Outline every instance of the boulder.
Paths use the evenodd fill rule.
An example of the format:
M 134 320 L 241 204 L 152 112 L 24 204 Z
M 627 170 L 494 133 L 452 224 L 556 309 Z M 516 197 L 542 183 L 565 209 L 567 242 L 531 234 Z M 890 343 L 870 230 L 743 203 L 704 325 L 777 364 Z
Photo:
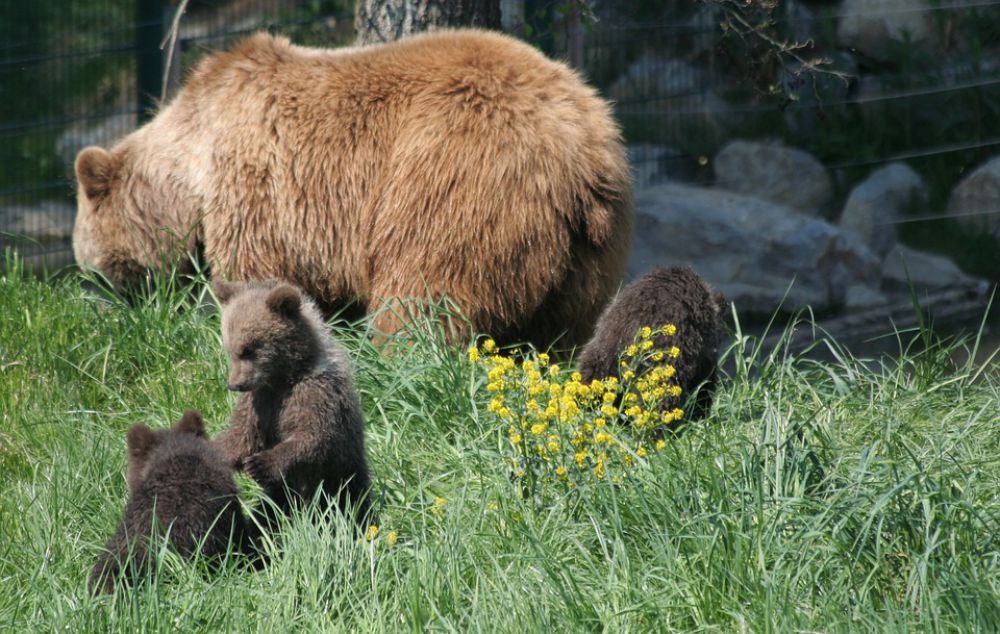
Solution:
M 71 239 L 76 209 L 72 204 L 53 201 L 43 201 L 35 205 L 13 205 L 0 207 L 0 226 L 4 234 L 4 241 L 11 241 L 25 244 L 42 243 L 67 242 Z
M 841 18 L 837 32 L 838 40 L 842 46 L 856 50 L 872 59 L 881 60 L 889 59 L 900 44 L 907 41 L 925 46 L 932 40 L 932 17 L 930 0 L 844 0 L 840 8 Z
M 733 124 L 735 115 L 729 105 L 711 89 L 711 78 L 706 72 L 691 64 L 659 53 L 647 52 L 630 64 L 625 71 L 609 88 L 608 97 L 616 102 L 616 113 L 624 127 L 644 130 L 643 137 L 651 142 L 673 145 L 687 151 L 713 146 L 725 138 Z
M 775 203 L 781 204 L 811 215 L 818 215 L 831 201 L 833 192 L 831 180 L 825 168 L 816 158 L 804 151 L 788 147 L 776 142 L 766 143 L 737 140 L 729 143 L 717 154 L 714 163 L 717 186 L 734 192 L 753 195 Z
M 957 222 L 970 231 L 988 233 L 1000 240 L 1000 157 L 994 157 L 979 167 L 961 181 L 952 192 L 948 203 L 947 210 Z
M 896 242 L 896 225 L 907 208 L 926 204 L 926 188 L 922 178 L 905 163 L 893 163 L 871 173 L 868 178 L 853 189 L 844 207 L 839 223 L 840 227 L 852 233 L 880 257 L 884 257 Z
M 666 183 L 637 192 L 635 232 L 628 273 L 633 278 L 658 265 L 689 264 L 732 301 L 740 311 L 759 314 L 770 314 L 780 307 L 787 312 L 809 305 L 819 312 L 825 312 L 847 304 L 849 287 L 862 285 L 878 293 L 880 271 L 878 258 L 852 237 L 825 221 L 800 214 L 787 207 L 756 198 L 718 190 Z M 870 298 L 855 290 L 853 295 L 868 303 Z
M 633 173 L 633 185 L 636 190 L 667 181 L 688 182 L 695 182 L 699 179 L 701 169 L 696 158 L 687 155 L 669 146 L 650 144 L 631 144 L 626 147 L 628 157 Z
M 95 145 L 103 147 L 109 147 L 117 141 L 131 132 L 137 127 L 137 118 L 135 113 L 122 113 L 109 116 L 98 123 L 87 127 L 79 124 L 68 129 L 60 135 L 56 142 L 56 151 L 67 166 L 72 166 L 79 151 L 89 146 Z
M 971 290 L 983 290 L 988 286 L 988 282 L 965 274 L 958 266 L 947 257 L 918 250 L 902 245 L 898 245 L 890 251 L 882 265 L 882 288 L 885 292 L 907 294 L 911 283 L 916 291 L 923 293 L 944 290 L 966 289 Z

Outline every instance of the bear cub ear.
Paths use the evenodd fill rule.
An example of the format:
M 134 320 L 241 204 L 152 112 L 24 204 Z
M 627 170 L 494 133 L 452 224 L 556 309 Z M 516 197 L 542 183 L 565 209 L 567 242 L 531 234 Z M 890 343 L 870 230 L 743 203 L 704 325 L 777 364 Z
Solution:
M 202 438 L 206 437 L 204 422 L 200 412 L 193 410 L 187 410 L 180 420 L 174 425 L 174 431 L 181 433 L 191 434 Z
M 83 149 L 77 156 L 75 163 L 75 172 L 77 180 L 81 185 L 88 199 L 94 201 L 104 197 L 110 192 L 113 181 L 120 167 L 120 161 L 107 151 L 99 147 L 93 146 Z
M 132 426 L 128 429 L 126 437 L 129 456 L 130 460 L 139 461 L 144 460 L 149 453 L 158 442 L 157 436 L 148 426 L 141 424 L 137 424 Z
M 225 305 L 240 291 L 242 287 L 239 283 L 227 282 L 217 279 L 212 282 L 212 290 L 221 304 Z
M 288 317 L 293 317 L 299 314 L 301 303 L 301 297 L 298 290 L 295 287 L 285 284 L 276 287 L 269 293 L 266 299 L 266 305 L 275 313 Z

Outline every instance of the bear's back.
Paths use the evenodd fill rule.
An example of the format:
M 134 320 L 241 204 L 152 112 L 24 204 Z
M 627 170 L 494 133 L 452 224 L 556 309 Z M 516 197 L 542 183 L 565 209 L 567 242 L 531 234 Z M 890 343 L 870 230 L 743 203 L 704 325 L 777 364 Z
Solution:
M 154 451 L 145 477 L 130 499 L 125 511 L 125 523 L 130 534 L 138 536 L 146 534 L 154 527 L 170 528 L 170 542 L 182 556 L 192 556 L 204 539 L 202 551 L 206 555 L 215 555 L 225 552 L 231 532 L 235 538 L 240 538 L 244 527 L 241 519 L 237 487 L 232 474 L 216 450 L 204 438 L 177 437 L 167 442 L 165 446 Z

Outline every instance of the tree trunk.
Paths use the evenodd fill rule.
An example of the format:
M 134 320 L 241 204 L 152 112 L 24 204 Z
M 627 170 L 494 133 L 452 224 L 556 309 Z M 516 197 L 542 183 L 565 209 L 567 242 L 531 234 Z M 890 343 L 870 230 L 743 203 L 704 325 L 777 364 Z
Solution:
M 356 44 L 364 44 L 393 41 L 407 35 L 443 27 L 469 26 L 494 29 L 500 29 L 500 9 L 499 0 L 357 0 L 355 14 Z

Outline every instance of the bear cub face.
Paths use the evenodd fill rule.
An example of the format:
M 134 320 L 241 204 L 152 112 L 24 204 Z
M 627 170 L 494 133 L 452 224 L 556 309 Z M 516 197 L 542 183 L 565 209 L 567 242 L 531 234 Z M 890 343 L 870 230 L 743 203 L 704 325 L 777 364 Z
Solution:
M 297 288 L 274 281 L 238 284 L 216 281 L 212 288 L 225 307 L 222 316 L 222 341 L 230 359 L 230 374 L 227 387 L 231 390 L 243 392 L 280 387 L 293 382 L 313 368 L 323 347 L 317 339 L 317 328 L 312 315 L 302 309 L 303 300 Z

